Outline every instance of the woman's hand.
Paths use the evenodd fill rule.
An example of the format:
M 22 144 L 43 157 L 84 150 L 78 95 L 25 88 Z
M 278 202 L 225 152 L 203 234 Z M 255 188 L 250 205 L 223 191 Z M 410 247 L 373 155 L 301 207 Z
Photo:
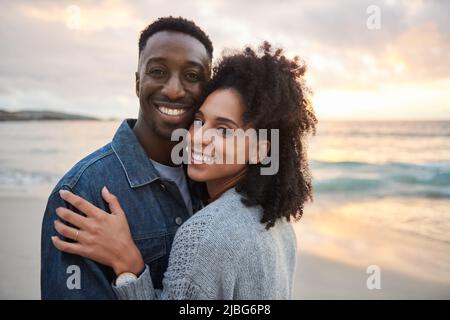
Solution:
M 84 199 L 66 190 L 60 190 L 60 197 L 72 205 L 87 216 L 85 217 L 66 208 L 60 207 L 55 210 L 58 217 L 77 227 L 77 228 L 70 227 L 58 220 L 55 220 L 55 228 L 59 234 L 65 237 L 76 241 L 75 243 L 64 241 L 57 236 L 52 237 L 52 241 L 56 248 L 64 252 L 79 255 L 88 258 L 104 265 L 110 266 L 114 271 L 118 275 L 124 272 L 131 272 L 138 275 L 144 268 L 144 263 L 140 252 L 133 241 L 125 213 L 122 209 L 118 200 L 115 196 L 108 191 L 104 186 L 101 193 L 104 200 L 108 203 L 111 213 L 110 214 L 98 208 Z

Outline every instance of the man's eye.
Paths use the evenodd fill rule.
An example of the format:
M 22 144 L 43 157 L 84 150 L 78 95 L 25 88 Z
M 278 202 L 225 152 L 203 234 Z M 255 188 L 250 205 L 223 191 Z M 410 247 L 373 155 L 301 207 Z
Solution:
M 160 69 L 153 69 L 149 70 L 148 74 L 154 77 L 159 78 L 163 77 L 165 73 L 164 74 L 164 70 Z
M 196 73 L 194 72 L 188 72 L 186 75 L 186 79 L 191 82 L 196 82 L 200 80 L 200 76 Z

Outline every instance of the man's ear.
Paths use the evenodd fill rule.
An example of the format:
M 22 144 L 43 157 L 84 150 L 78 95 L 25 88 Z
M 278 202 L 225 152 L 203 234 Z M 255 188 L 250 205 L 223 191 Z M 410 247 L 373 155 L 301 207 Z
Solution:
M 135 72 L 135 88 L 137 97 L 139 98 L 139 94 L 140 80 L 139 73 L 137 72 Z
M 209 81 L 211 78 L 212 70 L 211 63 L 209 63 L 208 66 L 206 73 L 206 79 Z

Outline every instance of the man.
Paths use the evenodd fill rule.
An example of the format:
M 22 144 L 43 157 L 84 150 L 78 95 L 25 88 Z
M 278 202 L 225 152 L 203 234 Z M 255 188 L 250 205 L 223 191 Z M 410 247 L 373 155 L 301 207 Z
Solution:
M 166 268 L 173 238 L 178 227 L 196 211 L 201 208 L 199 194 L 194 192 L 194 184 L 188 181 L 183 166 L 174 166 L 171 160 L 171 149 L 177 142 L 171 141 L 171 131 L 180 128 L 187 128 L 191 123 L 203 89 L 210 76 L 213 47 L 207 35 L 191 21 L 170 17 L 159 19 L 142 31 L 139 41 L 139 61 L 136 76 L 136 93 L 139 99 L 140 108 L 137 120 L 128 119 L 123 122 L 110 143 L 86 157 L 73 167 L 58 183 L 49 198 L 43 221 L 41 251 L 41 293 L 43 299 L 116 299 L 110 285 L 115 276 L 112 269 L 77 256 L 62 253 L 52 245 L 51 236 L 55 235 L 54 222 L 57 218 L 55 210 L 59 207 L 70 207 L 59 197 L 59 190 L 64 189 L 74 192 L 106 211 L 108 207 L 101 197 L 101 189 L 105 186 L 118 197 L 127 216 L 133 237 L 145 262 L 149 265 L 155 286 L 160 287 L 163 274 Z

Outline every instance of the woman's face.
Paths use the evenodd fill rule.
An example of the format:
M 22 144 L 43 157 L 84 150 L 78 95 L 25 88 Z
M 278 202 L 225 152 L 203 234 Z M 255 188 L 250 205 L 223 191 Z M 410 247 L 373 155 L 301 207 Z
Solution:
M 244 126 L 242 119 L 244 108 L 240 95 L 235 89 L 220 89 L 211 93 L 194 116 L 194 123 L 190 126 L 189 134 L 187 138 L 189 154 L 188 176 L 195 181 L 213 181 L 219 179 L 227 179 L 238 175 L 245 169 L 248 158 L 248 139 L 241 135 L 236 135 L 235 129 L 247 130 L 249 127 Z

